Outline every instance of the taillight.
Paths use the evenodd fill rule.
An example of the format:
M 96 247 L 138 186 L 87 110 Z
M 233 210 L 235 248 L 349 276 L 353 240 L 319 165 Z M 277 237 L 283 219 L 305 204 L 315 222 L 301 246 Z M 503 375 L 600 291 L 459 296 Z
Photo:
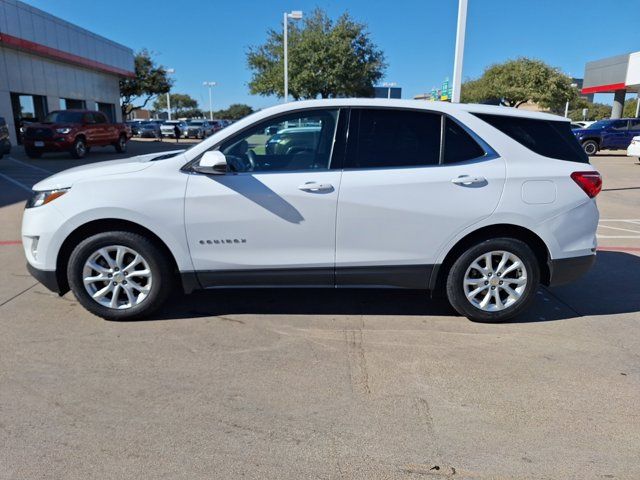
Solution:
M 602 186 L 602 178 L 599 172 L 595 171 L 585 171 L 581 172 L 573 172 L 570 177 L 575 181 L 590 198 L 594 198 L 596 196 L 600 193 Z

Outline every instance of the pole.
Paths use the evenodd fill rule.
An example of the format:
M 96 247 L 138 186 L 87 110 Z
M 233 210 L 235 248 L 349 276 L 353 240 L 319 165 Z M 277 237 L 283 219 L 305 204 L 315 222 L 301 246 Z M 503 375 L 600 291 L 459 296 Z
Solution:
M 166 95 L 167 102 L 167 106 L 168 120 L 171 120 L 171 115 L 170 98 L 170 94 L 168 91 Z
M 636 100 L 637 100 L 635 116 L 636 118 L 640 117 L 640 91 L 639 89 Z
M 209 106 L 210 116 L 210 120 L 213 120 L 212 109 L 212 85 L 209 85 Z
M 565 105 L 565 110 L 564 117 L 566 118 L 568 117 L 569 105 L 569 101 L 567 101 Z
M 288 102 L 288 13 L 285 11 L 283 21 L 284 35 L 283 39 L 284 49 L 284 103 Z
M 460 95 L 463 61 L 464 47 L 466 28 L 467 4 L 468 0 L 459 0 L 458 19 L 457 25 L 456 40 L 454 63 L 454 67 L 451 103 L 460 103 Z
M 388 87 L 388 97 L 386 98 L 390 99 L 391 97 L 391 87 Z

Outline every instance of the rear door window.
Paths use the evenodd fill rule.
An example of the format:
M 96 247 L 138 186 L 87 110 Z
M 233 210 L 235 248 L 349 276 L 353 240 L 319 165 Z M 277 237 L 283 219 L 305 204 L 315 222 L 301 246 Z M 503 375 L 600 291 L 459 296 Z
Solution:
M 445 145 L 444 152 L 444 164 L 456 163 L 474 159 L 484 156 L 485 152 L 481 146 L 473 139 L 469 133 L 456 122 L 450 118 L 445 117 L 445 122 L 444 141 Z
M 474 115 L 496 128 L 530 150 L 540 155 L 551 158 L 575 162 L 588 163 L 588 159 L 571 130 L 569 122 L 562 121 L 544 120 L 511 116 L 479 113 L 474 113 Z

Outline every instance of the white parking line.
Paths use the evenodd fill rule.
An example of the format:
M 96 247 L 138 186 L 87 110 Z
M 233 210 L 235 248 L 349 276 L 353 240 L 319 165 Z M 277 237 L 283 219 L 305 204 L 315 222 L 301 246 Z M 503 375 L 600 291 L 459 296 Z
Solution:
M 616 230 L 629 232 L 634 233 L 638 233 L 636 234 L 640 235 L 640 231 L 627 229 L 618 227 L 614 227 L 606 225 L 599 225 L 599 227 L 604 228 L 606 228 Z
M 49 174 L 53 174 L 53 172 L 40 167 L 35 166 L 16 159 L 10 156 L 6 157 L 12 161 L 21 165 Z
M 0 178 L 2 178 L 11 183 L 31 193 L 32 189 L 32 188 L 12 178 L 1 173 L 0 174 Z

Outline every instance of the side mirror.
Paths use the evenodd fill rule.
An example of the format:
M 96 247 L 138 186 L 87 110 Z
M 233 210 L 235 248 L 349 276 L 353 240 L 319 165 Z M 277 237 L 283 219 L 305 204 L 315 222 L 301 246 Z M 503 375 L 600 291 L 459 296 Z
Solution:
M 210 175 L 222 175 L 226 174 L 228 170 L 227 163 L 225 156 L 222 152 L 217 150 L 213 151 L 208 151 L 204 153 L 197 165 L 193 165 L 193 170 L 199 173 Z

